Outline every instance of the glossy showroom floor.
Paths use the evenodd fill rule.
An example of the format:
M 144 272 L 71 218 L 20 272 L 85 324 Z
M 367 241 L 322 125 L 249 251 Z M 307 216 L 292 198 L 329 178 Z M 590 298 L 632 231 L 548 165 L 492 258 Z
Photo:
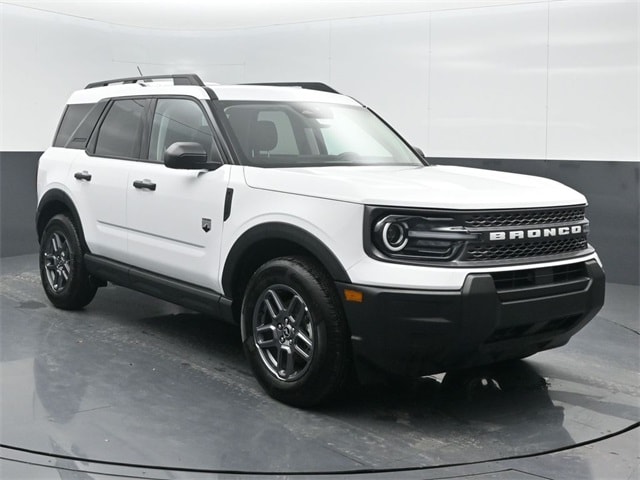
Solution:
M 261 391 L 243 358 L 238 331 L 233 327 L 140 294 L 111 286 L 101 290 L 86 311 L 70 313 L 56 310 L 48 304 L 40 287 L 36 255 L 2 258 L 0 300 L 1 420 L 0 479 L 81 479 L 125 477 L 187 479 L 261 477 L 261 473 L 281 474 L 278 478 L 359 478 L 590 479 L 638 479 L 640 399 L 639 371 L 640 355 L 638 287 L 609 284 L 606 306 L 598 316 L 565 347 L 498 369 L 484 369 L 466 374 L 429 377 L 412 385 L 355 389 L 339 404 L 314 411 L 295 410 L 272 400 Z

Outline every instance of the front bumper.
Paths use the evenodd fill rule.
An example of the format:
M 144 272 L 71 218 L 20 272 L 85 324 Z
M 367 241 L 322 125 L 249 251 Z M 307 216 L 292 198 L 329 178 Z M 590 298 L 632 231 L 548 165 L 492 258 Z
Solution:
M 563 345 L 595 316 L 604 303 L 605 278 L 603 270 L 594 259 L 570 266 L 526 269 L 515 272 L 476 274 L 468 275 L 462 289 L 454 291 L 432 291 L 384 288 L 337 283 L 352 336 L 352 346 L 357 369 L 361 376 L 368 376 L 363 372 L 381 371 L 402 376 L 420 376 L 528 356 L 540 351 Z M 346 288 L 363 292 L 362 302 L 346 301 L 342 293 Z

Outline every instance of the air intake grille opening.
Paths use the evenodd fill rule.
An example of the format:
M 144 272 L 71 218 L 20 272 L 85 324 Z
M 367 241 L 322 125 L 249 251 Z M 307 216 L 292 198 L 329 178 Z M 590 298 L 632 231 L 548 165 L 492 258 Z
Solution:
M 553 283 L 567 282 L 570 281 L 588 277 L 586 265 L 583 261 L 582 263 L 570 264 L 557 266 L 552 268 L 553 272 Z
M 585 262 L 578 263 L 544 268 L 495 272 L 491 274 L 497 291 L 511 290 L 521 288 L 527 288 L 535 286 L 564 283 L 588 278 Z

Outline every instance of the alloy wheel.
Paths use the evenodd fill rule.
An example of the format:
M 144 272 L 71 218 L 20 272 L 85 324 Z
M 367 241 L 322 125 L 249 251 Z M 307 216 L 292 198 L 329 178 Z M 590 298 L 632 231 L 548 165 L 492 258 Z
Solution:
M 314 354 L 314 346 L 313 319 L 305 302 L 301 295 L 289 286 L 279 284 L 271 286 L 264 290 L 258 298 L 253 317 L 253 330 L 255 343 L 262 361 L 269 371 L 280 380 L 287 382 L 292 382 L 302 377 L 308 370 Z
M 49 238 L 43 253 L 47 280 L 52 290 L 56 293 L 60 293 L 65 289 L 69 282 L 71 274 L 71 258 L 69 246 L 67 238 L 61 232 L 54 232 Z

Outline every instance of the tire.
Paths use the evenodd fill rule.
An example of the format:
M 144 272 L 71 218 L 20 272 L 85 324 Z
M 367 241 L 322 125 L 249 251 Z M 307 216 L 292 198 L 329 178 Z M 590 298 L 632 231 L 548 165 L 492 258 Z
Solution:
M 77 229 L 71 220 L 65 214 L 58 214 L 51 218 L 44 229 L 40 244 L 39 263 L 41 280 L 46 294 L 51 303 L 58 308 L 68 310 L 75 310 L 80 309 L 89 304 L 96 294 L 97 286 L 90 277 L 85 267 L 83 257 L 84 253 Z
M 244 350 L 256 378 L 269 395 L 282 402 L 297 407 L 311 407 L 327 401 L 342 390 L 347 380 L 351 365 L 350 338 L 344 314 L 332 280 L 322 268 L 310 259 L 303 257 L 283 257 L 267 262 L 254 273 L 248 284 L 243 301 L 241 318 L 244 335 Z

